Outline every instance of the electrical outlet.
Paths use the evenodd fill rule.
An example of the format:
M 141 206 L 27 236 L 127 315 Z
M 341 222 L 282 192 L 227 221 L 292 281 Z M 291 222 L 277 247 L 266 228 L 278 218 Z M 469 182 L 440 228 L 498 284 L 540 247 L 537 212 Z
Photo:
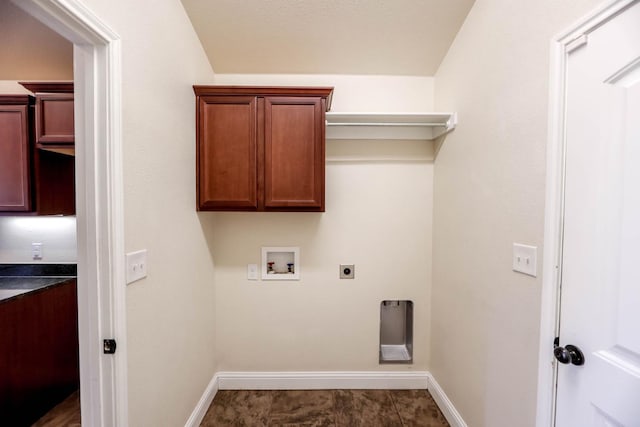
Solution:
M 340 279 L 354 279 L 355 275 L 355 265 L 340 265 Z
M 35 260 L 42 260 L 43 258 L 42 248 L 43 244 L 41 243 L 32 243 L 32 259 Z
M 127 284 L 129 284 L 146 277 L 147 275 L 147 264 L 146 259 L 147 253 L 146 249 L 126 254 L 126 267 L 127 265 L 126 278 Z
M 537 273 L 537 248 L 538 247 L 514 243 L 513 246 L 513 271 L 520 272 L 531 276 L 536 277 Z

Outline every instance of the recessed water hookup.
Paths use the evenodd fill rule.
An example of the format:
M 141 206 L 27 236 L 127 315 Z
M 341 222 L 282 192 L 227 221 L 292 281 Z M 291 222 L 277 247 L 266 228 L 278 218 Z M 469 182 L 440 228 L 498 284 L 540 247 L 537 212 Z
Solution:
M 262 247 L 262 263 L 261 267 L 262 275 L 262 280 L 300 280 L 300 247 Z

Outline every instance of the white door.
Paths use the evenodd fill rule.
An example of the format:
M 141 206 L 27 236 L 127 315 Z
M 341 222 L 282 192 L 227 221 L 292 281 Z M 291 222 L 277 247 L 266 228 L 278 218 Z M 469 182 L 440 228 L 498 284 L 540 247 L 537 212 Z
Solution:
M 558 364 L 556 427 L 625 426 L 640 426 L 640 2 L 636 2 L 576 42 L 567 62 L 566 157 L 564 235 L 561 277 L 560 346 L 575 345 L 584 353 L 584 365 L 578 366 L 570 364 Z

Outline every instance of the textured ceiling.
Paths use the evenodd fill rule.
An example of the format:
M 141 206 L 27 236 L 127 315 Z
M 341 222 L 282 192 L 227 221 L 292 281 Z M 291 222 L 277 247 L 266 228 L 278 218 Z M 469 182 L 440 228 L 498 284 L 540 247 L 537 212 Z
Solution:
M 267 74 L 367 74 L 433 76 L 475 0 L 181 0 L 188 14 L 216 73 Z

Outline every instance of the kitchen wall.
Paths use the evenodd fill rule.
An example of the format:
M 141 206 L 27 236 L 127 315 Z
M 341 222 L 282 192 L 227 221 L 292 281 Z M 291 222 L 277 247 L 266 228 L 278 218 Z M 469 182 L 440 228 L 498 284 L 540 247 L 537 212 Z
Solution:
M 215 262 L 217 371 L 311 371 L 424 370 L 428 368 L 431 270 L 431 236 L 433 153 L 431 145 L 423 141 L 327 141 L 326 213 L 200 213 L 201 218 L 211 218 L 210 227 L 205 230 Z M 335 85 L 332 111 L 430 111 L 432 107 L 433 78 L 374 76 L 266 76 L 216 75 L 215 84 Z M 414 365 L 378 365 L 380 302 L 386 299 L 408 299 L 414 301 Z M 260 263 L 261 246 L 300 246 L 300 282 L 247 281 L 247 263 Z M 339 264 L 355 264 L 355 280 L 339 280 Z
M 125 248 L 127 252 L 144 248 L 148 250 L 148 277 L 127 287 L 127 299 L 129 426 L 183 426 L 214 374 L 214 319 L 213 261 L 201 227 L 208 227 L 208 219 L 198 217 L 195 207 L 195 99 L 191 85 L 198 81 L 212 81 L 213 72 L 179 0 L 139 1 L 116 0 L 107 2 L 97 0 L 81 1 L 122 38 L 122 93 Z
M 10 217 L 0 217 L 0 263 L 75 263 L 77 258 L 76 243 L 76 218 L 69 216 L 47 216 L 43 217 L 25 216 L 12 216 Z M 42 261 L 33 261 L 31 245 L 36 242 L 42 244 Z
M 436 109 L 458 111 L 459 125 L 442 147 L 435 162 L 432 315 L 431 372 L 470 426 L 533 426 L 535 422 L 537 382 L 543 238 L 550 43 L 551 38 L 591 10 L 601 0 L 515 2 L 507 0 L 477 0 L 436 75 Z M 534 278 L 510 271 L 513 241 L 538 246 L 538 277 Z
M 0 68 L 0 80 L 68 80 L 73 78 L 73 45 L 16 6 L 10 0 L 0 0 Z

